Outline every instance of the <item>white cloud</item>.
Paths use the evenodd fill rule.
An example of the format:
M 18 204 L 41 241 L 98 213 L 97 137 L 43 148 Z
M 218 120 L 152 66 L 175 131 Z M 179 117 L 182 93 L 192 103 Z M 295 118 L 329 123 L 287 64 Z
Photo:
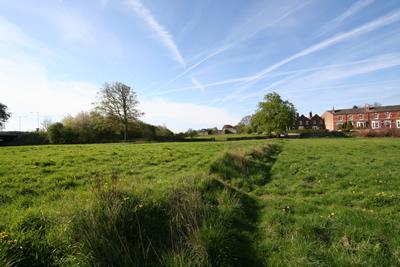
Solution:
M 55 55 L 40 44 L 41 43 L 32 38 L 16 25 L 10 22 L 0 18 L 0 33 L 3 37 L 0 41 L 0 46 L 2 50 L 0 54 L 0 89 L 1 101 L 8 106 L 13 115 L 6 125 L 6 130 L 19 130 L 18 116 L 24 117 L 24 122 L 22 126 L 22 130 L 30 130 L 37 127 L 35 115 L 30 112 L 39 112 L 42 117 L 47 116 L 52 117 L 53 120 L 58 120 L 68 113 L 74 114 L 82 110 L 86 110 L 90 108 L 91 103 L 94 99 L 97 89 L 97 85 L 82 81 L 60 80 L 49 78 L 46 66 L 40 62 L 46 62 Z
M 400 66 L 400 54 L 384 54 L 376 57 L 363 60 L 334 65 L 326 66 L 319 68 L 299 70 L 294 74 L 281 79 L 269 85 L 263 89 L 252 93 L 243 95 L 233 103 L 241 102 L 252 97 L 260 97 L 267 92 L 273 90 L 278 90 L 282 92 L 293 94 L 298 94 L 299 92 L 318 91 L 322 90 L 321 86 L 326 85 L 325 89 L 332 90 L 338 86 L 334 85 L 330 85 L 331 82 L 335 82 L 359 75 L 365 74 Z M 358 87 L 363 87 L 367 88 L 366 84 L 358 85 L 360 84 L 344 84 L 339 87 L 345 87 L 348 89 L 354 89 Z M 304 75 L 304 72 L 309 72 L 309 75 Z M 392 80 L 390 84 L 394 84 Z M 284 89 L 279 90 L 280 87 Z
M 19 117 L 21 117 L 22 130 L 32 130 L 37 127 L 36 112 L 39 112 L 41 118 L 51 118 L 54 122 L 69 114 L 74 115 L 83 110 L 90 110 L 99 87 L 95 84 L 83 81 L 56 79 L 49 77 L 47 67 L 34 57 L 34 53 L 24 53 L 18 47 L 27 44 L 26 40 L 33 44 L 36 42 L 21 30 L 13 31 L 19 27 L 11 23 L 0 23 L 0 28 L 4 38 L 0 42 L 1 47 L 6 41 L 8 46 L 17 46 L 15 50 L 12 55 L 0 54 L 0 89 L 1 101 L 8 106 L 13 115 L 6 125 L 6 130 L 19 130 Z M 145 100 L 139 106 L 145 113 L 144 120 L 154 124 L 165 124 L 175 131 L 183 131 L 189 128 L 218 127 L 225 123 L 235 124 L 240 118 L 229 113 L 225 109 L 187 103 L 179 103 L 161 99 Z
M 41 117 L 51 117 L 54 121 L 59 120 L 68 113 L 75 114 L 83 110 L 89 110 L 98 90 L 97 85 L 82 81 L 75 81 L 55 80 L 51 79 L 47 76 L 46 69 L 43 65 L 35 63 L 28 59 L 24 60 L 8 59 L 0 58 L 0 94 L 2 97 L 1 101 L 8 106 L 9 110 L 14 114 L 6 125 L 6 130 L 19 130 L 18 116 L 24 116 L 24 122 L 22 126 L 22 130 L 30 130 L 36 128 L 36 115 L 32 115 L 31 112 L 39 112 Z
M 5 55 L 9 57 L 24 57 L 22 51 L 21 53 L 21 48 L 28 51 L 34 51 L 36 56 L 53 56 L 55 55 L 45 44 L 33 39 L 24 32 L 19 26 L 0 16 L 0 56 Z M 17 51 L 19 53 L 13 53 Z
M 144 120 L 151 123 L 158 125 L 166 124 L 167 127 L 175 132 L 185 131 L 190 128 L 195 129 L 214 127 L 220 128 L 224 124 L 235 124 L 239 121 L 240 117 L 230 113 L 226 110 L 222 108 L 208 107 L 210 106 L 187 103 L 179 103 L 164 99 L 156 99 L 152 100 L 146 99 L 140 103 L 140 109 L 145 112 Z
M 172 36 L 165 27 L 158 22 L 152 14 L 143 4 L 140 0 L 126 0 L 130 8 L 135 11 L 136 14 L 141 17 L 151 30 L 155 33 L 162 44 L 167 47 L 167 48 L 173 55 L 175 60 L 181 64 L 185 66 L 185 62 L 177 46 L 174 41 Z
M 257 73 L 248 79 L 246 83 L 250 84 L 250 85 L 266 77 L 267 75 L 281 67 L 299 58 L 304 57 L 339 43 L 345 41 L 352 39 L 377 29 L 391 24 L 400 21 L 400 10 L 398 9 L 394 11 L 370 22 L 356 28 L 350 31 L 338 34 L 335 36 L 313 45 L 303 50 L 280 61 L 272 65 Z M 238 89 L 234 91 L 224 99 L 230 99 L 234 97 L 243 92 L 243 91 L 250 86 L 243 86 Z M 266 90 L 262 90 L 253 94 L 254 95 L 260 94 Z
M 353 30 L 343 33 L 338 34 L 335 36 L 321 42 L 313 45 L 299 52 L 280 61 L 261 71 L 255 75 L 252 80 L 258 80 L 262 78 L 267 74 L 275 70 L 284 65 L 297 59 L 308 55 L 326 48 L 347 40 L 354 38 L 380 28 L 399 21 L 400 19 L 400 9 L 397 10 L 372 21 L 361 26 Z
M 332 30 L 340 26 L 345 20 L 354 15 L 373 3 L 376 0 L 359 0 L 348 8 L 346 11 L 331 21 L 321 28 L 319 35 L 323 34 Z
M 309 0 L 285 10 L 281 13 L 275 19 L 275 17 L 270 20 L 266 20 L 270 14 L 266 15 L 264 10 L 255 15 L 253 14 L 250 15 L 245 22 L 241 23 L 240 27 L 233 30 L 230 35 L 227 39 L 226 44 L 210 53 L 206 56 L 179 74 L 168 81 L 164 83 L 155 90 L 157 90 L 156 94 L 160 95 L 162 94 L 169 93 L 175 90 L 159 91 L 164 88 L 193 70 L 205 62 L 229 49 L 246 40 L 249 39 L 266 28 L 274 26 L 288 17 L 300 9 L 310 4 L 313 0 Z
M 10 45 L 10 44 L 27 47 L 30 47 L 34 45 L 34 41 L 32 39 L 25 35 L 23 31 L 16 25 L 10 22 L 4 18 L 0 16 L 0 35 L 2 36 L 1 43 L 3 44 Z
M 297 92 L 300 90 L 307 89 L 320 86 L 327 83 L 332 82 L 343 80 L 347 78 L 353 77 L 359 75 L 365 74 L 396 67 L 400 66 L 400 56 L 399 52 L 394 54 L 385 54 L 366 60 L 360 61 L 356 64 L 352 64 L 339 66 L 335 68 L 326 69 L 322 69 L 311 73 L 294 80 L 289 83 L 285 84 L 285 88 L 290 91 Z
M 242 79 L 249 86 L 242 86 L 223 99 L 225 101 L 236 97 L 248 88 L 252 84 L 263 78 L 268 74 L 285 65 L 299 58 L 304 57 L 334 45 L 351 39 L 396 22 L 400 20 L 400 10 L 395 10 L 395 11 L 385 15 L 350 31 L 338 34 L 332 37 L 311 46 L 274 64 L 251 76 L 230 79 L 226 81 L 226 83 L 236 82 Z M 157 90 L 160 90 L 188 73 L 195 68 L 204 62 L 233 46 L 236 42 L 233 42 L 222 49 L 218 50 L 201 60 L 172 79 L 160 86 Z M 366 1 L 361 1 L 353 6 L 338 19 L 338 21 L 342 21 L 364 8 L 373 2 L 370 0 L 364 0 Z M 310 3 L 309 1 L 304 4 L 304 3 L 289 10 L 276 20 L 269 24 L 264 25 L 263 27 L 267 27 L 275 24 L 289 16 L 294 12 Z M 174 89 L 163 92 L 162 90 L 155 93 L 157 94 L 161 94 L 194 89 L 191 87 L 187 87 L 185 88 Z M 214 86 L 225 83 L 225 81 L 219 81 L 210 85 Z M 256 32 L 260 31 L 262 29 L 258 29 Z M 253 34 L 248 35 L 250 38 Z
M 306 7 L 314 1 L 312 0 L 308 0 L 306 1 L 299 1 L 294 5 L 288 5 L 284 4 L 280 5 L 269 5 L 264 2 L 261 2 L 261 6 L 255 5 L 255 9 L 251 10 L 250 14 L 247 14 L 245 19 L 240 21 L 239 25 L 234 27 L 230 32 L 229 36 L 226 38 L 231 47 L 236 45 L 253 37 L 259 33 L 269 28 L 270 29 L 273 27 L 278 27 L 284 24 L 283 22 L 291 16 L 300 10 Z
M 192 65 L 184 71 L 168 81 L 164 83 L 156 89 L 157 92 L 155 93 L 159 93 L 162 88 L 164 88 L 173 82 L 182 77 L 188 73 L 192 70 L 196 68 L 204 62 L 219 54 L 224 51 L 228 47 L 224 47 L 222 48 L 217 50 L 210 54 L 206 57 L 204 58 Z
M 212 82 L 213 83 L 202 84 L 202 88 L 206 89 L 206 88 L 219 86 L 228 84 L 232 84 L 247 81 L 247 80 L 252 77 L 240 77 L 242 78 L 237 78 L 224 80 L 220 81 Z M 167 90 L 159 92 L 157 92 L 151 95 L 158 95 L 156 96 L 169 94 L 171 93 L 187 91 L 196 89 L 199 87 L 195 85 L 193 86 L 189 86 Z
M 201 84 L 198 80 L 193 77 L 191 77 L 191 80 L 194 86 L 202 92 L 206 91 L 205 90 L 205 86 L 204 88 L 203 84 Z

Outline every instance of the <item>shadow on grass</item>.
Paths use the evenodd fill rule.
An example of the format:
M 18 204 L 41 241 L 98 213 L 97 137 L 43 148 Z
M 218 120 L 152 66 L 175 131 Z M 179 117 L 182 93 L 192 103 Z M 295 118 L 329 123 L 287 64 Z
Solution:
M 245 152 L 226 152 L 223 157 L 215 162 L 211 168 L 212 175 L 197 176 L 186 179 L 172 188 L 163 190 L 159 195 L 136 195 L 119 189 L 117 176 L 112 177 L 111 186 L 107 186 L 98 179 L 94 192 L 95 200 L 91 208 L 77 212 L 71 220 L 67 231 L 63 231 L 58 242 L 50 242 L 47 233 L 48 223 L 46 218 L 39 220 L 35 218 L 27 220 L 21 226 L 20 237 L 31 237 L 21 251 L 19 241 L 14 245 L 11 241 L 6 249 L 0 251 L 0 261 L 19 266 L 28 261 L 31 266 L 56 266 L 60 265 L 77 266 L 227 266 L 264 266 L 262 262 L 257 256 L 256 245 L 257 235 L 257 224 L 260 208 L 257 199 L 242 190 L 246 186 L 248 190 L 266 183 L 270 180 L 270 170 L 280 150 L 279 145 L 270 145 Z M 13 257 L 18 248 L 18 258 Z
M 257 216 L 257 202 L 253 198 L 218 179 L 206 176 L 190 179 L 169 191 L 165 197 L 157 199 L 138 198 L 118 191 L 110 191 L 98 193 L 98 203 L 90 210 L 81 212 L 73 219 L 72 240 L 75 250 L 68 264 L 73 264 L 102 266 L 262 266 L 255 257 L 255 252 L 252 243 L 252 235 L 256 230 L 255 223 Z
M 258 186 L 266 185 L 271 179 L 271 169 L 276 160 L 277 156 L 281 151 L 281 146 L 277 144 L 269 144 L 249 151 L 243 150 L 228 151 L 223 154 L 221 158 L 217 159 L 210 167 L 210 173 L 215 174 L 234 186 L 246 191 L 250 191 L 254 190 Z

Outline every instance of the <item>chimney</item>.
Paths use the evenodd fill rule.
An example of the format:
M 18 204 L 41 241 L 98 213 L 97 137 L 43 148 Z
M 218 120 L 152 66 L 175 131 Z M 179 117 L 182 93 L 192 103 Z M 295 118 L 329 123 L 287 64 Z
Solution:
M 335 113 L 335 109 L 333 105 L 332 110 L 332 112 Z
M 312 116 L 312 112 L 309 112 L 309 117 L 311 120 Z
M 296 118 L 299 118 L 299 113 L 296 113 Z

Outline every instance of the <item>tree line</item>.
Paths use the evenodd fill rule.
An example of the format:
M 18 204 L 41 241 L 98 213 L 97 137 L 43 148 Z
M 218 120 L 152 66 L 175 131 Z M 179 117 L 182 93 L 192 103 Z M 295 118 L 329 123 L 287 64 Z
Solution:
M 68 115 L 61 122 L 53 123 L 44 120 L 44 131 L 39 135 L 45 138 L 51 143 L 59 144 L 68 143 L 89 143 L 138 139 L 140 138 L 149 140 L 183 138 L 187 136 L 193 137 L 197 133 L 190 129 L 185 133 L 175 134 L 164 126 L 156 126 L 148 124 L 139 119 L 145 114 L 138 109 L 139 101 L 136 94 L 131 87 L 119 82 L 109 84 L 107 82 L 99 92 L 93 110 L 89 111 L 83 111 L 74 116 Z M 255 133 L 267 135 L 279 135 L 287 132 L 293 124 L 295 118 L 296 110 L 295 106 L 291 103 L 282 99 L 279 94 L 273 92 L 264 96 L 263 101 L 259 102 L 256 112 L 252 115 L 245 116 L 236 127 L 238 133 Z M 4 124 L 11 115 L 7 110 L 7 106 L 0 103 L 0 127 L 4 127 Z
M 59 122 L 53 123 L 48 120 L 43 121 L 42 130 L 38 133 L 23 134 L 23 138 L 28 139 L 28 142 L 39 143 L 43 143 L 48 142 L 56 144 L 73 143 L 88 143 L 103 142 L 123 140 L 142 139 L 151 140 L 176 138 L 177 136 L 165 126 L 155 126 L 144 122 L 139 118 L 145 114 L 138 109 L 139 102 L 135 92 L 128 86 L 120 82 L 113 83 L 105 83 L 99 92 L 96 101 L 93 103 L 94 107 L 91 111 L 83 111 L 74 116 L 69 115 L 65 117 Z M 11 115 L 7 110 L 7 106 L 0 103 L 0 127 L 4 127 L 4 124 Z M 19 143 L 26 144 L 23 140 Z
M 121 138 L 125 141 L 132 139 L 144 138 L 145 139 L 168 138 L 174 137 L 174 133 L 163 126 L 155 126 L 146 123 L 138 119 L 145 114 L 138 109 L 139 102 L 136 93 L 128 86 L 120 82 L 116 82 L 111 84 L 106 83 L 99 92 L 97 102 L 93 103 L 95 107 L 91 112 L 80 112 L 75 117 L 69 116 L 66 117 L 60 122 L 49 125 L 47 132 L 50 143 L 89 143 L 121 140 Z

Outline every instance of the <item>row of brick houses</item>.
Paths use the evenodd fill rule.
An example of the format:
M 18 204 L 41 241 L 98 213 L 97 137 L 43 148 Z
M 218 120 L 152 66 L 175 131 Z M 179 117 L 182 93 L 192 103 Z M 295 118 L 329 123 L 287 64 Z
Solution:
M 324 120 L 326 129 L 331 131 L 339 129 L 342 125 L 351 123 L 354 128 L 365 128 L 375 130 L 375 129 L 392 128 L 400 129 L 400 105 L 386 106 L 371 106 L 367 105 L 364 107 L 359 107 L 355 106 L 350 109 L 345 109 L 335 110 L 334 108 L 325 112 L 322 117 Z
M 293 124 L 292 129 L 296 129 L 300 130 L 305 129 L 325 129 L 324 119 L 317 114 L 313 115 L 311 111 L 308 117 L 307 117 L 303 115 L 299 116 L 298 112 L 297 114 Z
M 341 129 L 343 125 L 351 124 L 352 128 L 365 129 L 370 129 L 374 130 L 388 128 L 395 128 L 400 129 L 400 105 L 386 106 L 373 106 L 367 105 L 363 107 L 354 106 L 353 108 L 345 109 L 334 109 L 326 111 L 322 116 L 316 114 L 314 115 L 310 112 L 308 117 L 297 114 L 293 124 L 292 129 L 326 129 L 332 131 Z

